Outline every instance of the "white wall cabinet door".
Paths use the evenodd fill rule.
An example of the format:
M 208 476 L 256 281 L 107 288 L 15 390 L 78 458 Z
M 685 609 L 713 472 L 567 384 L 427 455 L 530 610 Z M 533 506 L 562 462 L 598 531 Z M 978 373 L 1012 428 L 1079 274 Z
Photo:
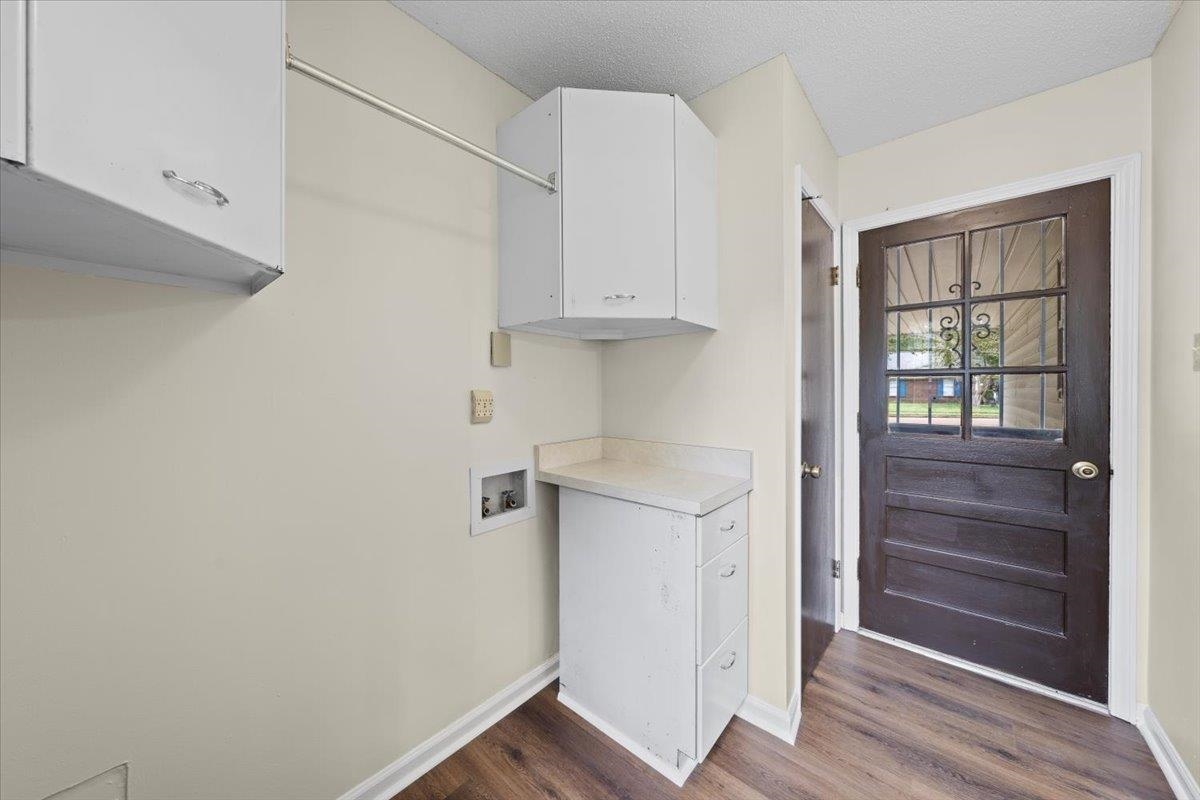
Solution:
M 677 318 L 715 329 L 718 323 L 717 202 L 717 141 L 695 114 L 683 101 L 676 97 L 674 101 L 675 121 L 675 208 Z
M 39 173 L 269 266 L 282 265 L 283 4 L 269 0 L 237 2 L 194 0 L 165 3 L 32 0 L 29 7 L 30 122 L 29 161 Z M 203 182 L 229 199 L 220 205 L 212 194 L 163 177 L 163 170 L 173 170 L 181 179 Z
M 565 317 L 670 319 L 675 316 L 673 99 L 670 95 L 562 89 L 562 227 L 564 311 Z

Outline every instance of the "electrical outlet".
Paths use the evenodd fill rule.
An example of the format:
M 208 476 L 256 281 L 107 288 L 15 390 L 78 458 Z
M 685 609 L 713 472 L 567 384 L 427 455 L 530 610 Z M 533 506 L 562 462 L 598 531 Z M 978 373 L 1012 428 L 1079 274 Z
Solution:
M 493 416 L 494 410 L 494 400 L 493 393 L 489 390 L 476 389 L 471 391 L 471 399 L 472 403 L 471 412 L 471 422 L 474 424 L 490 422 Z

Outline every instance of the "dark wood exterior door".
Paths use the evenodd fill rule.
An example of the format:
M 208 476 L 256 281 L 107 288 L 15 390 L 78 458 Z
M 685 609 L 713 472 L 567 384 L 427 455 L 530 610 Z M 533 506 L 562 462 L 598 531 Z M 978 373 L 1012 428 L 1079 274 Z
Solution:
M 864 232 L 860 236 L 860 423 L 862 513 L 861 620 L 863 627 L 1100 702 L 1107 700 L 1109 490 L 1110 186 L 1104 180 Z
M 834 475 L 836 471 L 835 453 L 834 360 L 834 290 L 830 270 L 834 266 L 833 231 L 810 202 L 804 202 L 801 212 L 802 244 L 801 271 L 801 456 L 807 469 L 807 477 L 800 477 L 801 511 L 801 685 L 805 685 L 833 637 L 834 629 L 836 583 L 833 574 L 833 561 L 835 557 Z

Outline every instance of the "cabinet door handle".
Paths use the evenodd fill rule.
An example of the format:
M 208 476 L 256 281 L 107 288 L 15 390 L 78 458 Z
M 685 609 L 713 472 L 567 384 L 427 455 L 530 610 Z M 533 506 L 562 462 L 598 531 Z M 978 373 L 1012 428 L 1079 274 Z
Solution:
M 720 530 L 723 532 L 728 532 L 733 530 L 736 525 L 736 521 L 731 521 L 725 526 L 721 526 Z
M 618 300 L 635 300 L 637 295 L 629 293 L 614 293 L 614 294 L 603 295 L 603 300 L 607 301 Z
M 736 652 L 731 651 L 728 655 L 727 660 L 719 665 L 722 670 L 727 670 L 733 667 L 733 666 L 736 661 Z
M 229 200 L 227 196 L 219 190 L 207 183 L 197 180 L 187 180 L 178 176 L 174 170 L 162 170 L 162 176 L 169 180 L 175 181 L 198 190 L 213 199 L 217 206 L 221 207 L 229 204 Z
M 731 577 L 735 574 L 737 567 L 736 563 L 732 563 L 734 564 L 729 564 L 726 568 L 719 573 L 720 577 L 725 578 Z

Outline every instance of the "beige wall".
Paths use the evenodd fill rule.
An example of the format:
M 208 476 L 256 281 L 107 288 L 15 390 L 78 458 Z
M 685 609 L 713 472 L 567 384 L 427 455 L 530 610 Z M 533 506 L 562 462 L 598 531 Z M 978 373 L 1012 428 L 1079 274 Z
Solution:
M 787 705 L 791 690 L 789 678 L 790 642 L 787 448 L 791 407 L 790 272 L 793 267 L 792 174 L 797 159 L 832 192 L 837 161 L 785 58 L 776 58 L 702 95 L 690 105 L 719 139 L 718 161 L 720 322 L 718 332 L 606 344 L 603 355 L 603 429 L 606 434 L 754 450 L 754 491 L 751 496 L 750 693 L 781 708 Z
M 1200 2 L 1184 2 L 1152 58 L 1154 178 L 1153 251 L 1151 405 L 1151 491 L 1149 704 L 1195 777 L 1200 778 L 1200 524 L 1200 376 L 1192 368 L 1192 338 L 1200 329 Z
M 895 208 L 901 208 L 1135 153 L 1143 154 L 1142 187 L 1142 247 L 1141 320 L 1150 320 L 1151 191 L 1153 183 L 1149 160 L 1151 148 L 1151 59 L 1143 60 L 892 141 L 839 159 L 840 219 L 847 221 Z M 1150 496 L 1150 413 L 1144 411 L 1140 425 L 1139 586 L 1139 698 L 1146 697 L 1147 658 Z M 1145 326 L 1139 345 L 1141 364 L 1139 404 L 1143 410 L 1150 409 L 1150 326 Z
M 327 798 L 339 795 L 557 651 L 555 509 L 544 503 L 536 520 L 469 539 L 467 469 L 472 462 L 531 455 L 532 443 L 600 433 L 600 346 L 518 333 L 509 370 L 488 366 L 488 334 L 496 322 L 495 169 L 293 74 L 288 79 L 288 275 L 251 299 L 9 267 L 0 270 L 0 476 L 3 500 L 0 521 L 0 797 L 40 798 L 128 759 L 132 791 L 140 798 Z M 304 57 L 487 145 L 497 125 L 530 101 L 386 3 L 304 3 L 288 5 L 290 41 Z M 495 389 L 498 411 L 491 425 L 469 426 L 467 391 L 478 386 Z

